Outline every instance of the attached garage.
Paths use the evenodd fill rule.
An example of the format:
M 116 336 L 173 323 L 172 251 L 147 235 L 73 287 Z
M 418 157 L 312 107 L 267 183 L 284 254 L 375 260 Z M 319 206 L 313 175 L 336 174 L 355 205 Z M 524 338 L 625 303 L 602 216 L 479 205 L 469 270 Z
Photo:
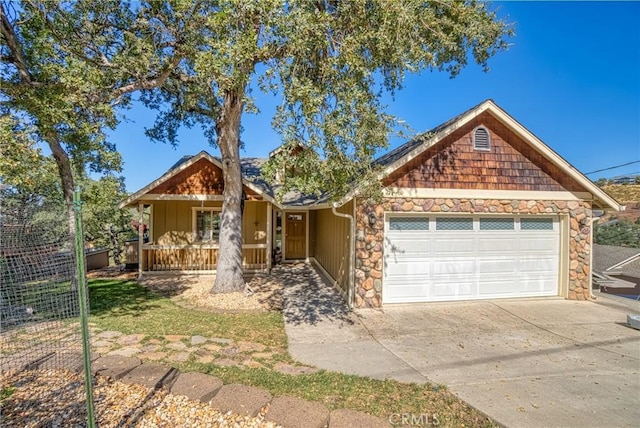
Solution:
M 420 214 L 416 215 L 388 213 L 385 217 L 383 282 L 382 291 L 382 303 L 422 302 L 524 297 L 558 295 L 560 264 L 560 224 L 558 216 L 525 216 Z

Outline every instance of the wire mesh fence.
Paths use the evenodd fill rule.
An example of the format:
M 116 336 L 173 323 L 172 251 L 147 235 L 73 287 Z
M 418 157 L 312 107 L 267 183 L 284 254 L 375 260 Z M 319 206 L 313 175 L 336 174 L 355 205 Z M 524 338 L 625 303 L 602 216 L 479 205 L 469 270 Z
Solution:
M 84 275 L 78 280 L 75 251 L 68 227 L 59 227 L 60 218 L 64 222 L 64 214 L 47 212 L 44 217 L 37 204 L 33 206 L 22 206 L 19 210 L 0 199 L 0 388 L 4 389 L 16 382 L 28 383 L 30 378 L 24 374 L 34 371 L 58 371 L 60 376 L 70 373 L 67 391 L 78 395 L 85 394 L 84 385 L 76 380 L 84 371 L 83 341 L 81 317 L 81 304 L 77 287 L 87 285 Z

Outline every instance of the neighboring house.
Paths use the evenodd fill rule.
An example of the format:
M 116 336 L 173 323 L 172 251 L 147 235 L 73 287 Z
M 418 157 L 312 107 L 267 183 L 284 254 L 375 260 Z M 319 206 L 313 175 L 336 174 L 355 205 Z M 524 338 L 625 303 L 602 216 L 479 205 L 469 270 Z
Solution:
M 379 158 L 376 162 L 385 170 L 381 178 L 385 191 L 382 202 L 371 202 L 359 196 L 357 188 L 334 205 L 322 200 L 291 194 L 276 202 L 273 189 L 258 177 L 262 159 L 243 159 L 245 201 L 243 221 L 243 253 L 245 268 L 270 270 L 272 249 L 281 247 L 283 261 L 310 260 L 334 281 L 349 303 L 357 307 L 376 307 L 393 303 L 541 296 L 559 296 L 575 299 L 588 299 L 591 289 L 592 209 L 619 210 L 618 203 L 490 100 L 488 100 Z M 223 184 L 220 161 L 206 152 L 183 159 L 160 178 L 129 197 L 121 206 L 137 206 L 140 211 L 151 209 L 150 243 L 140 241 L 141 271 L 190 270 L 215 270 L 218 255 L 219 213 L 221 209 Z
M 593 266 L 594 282 L 600 287 L 601 291 L 613 294 L 635 295 L 636 296 L 640 295 L 640 248 L 634 248 L 618 246 L 593 244 Z

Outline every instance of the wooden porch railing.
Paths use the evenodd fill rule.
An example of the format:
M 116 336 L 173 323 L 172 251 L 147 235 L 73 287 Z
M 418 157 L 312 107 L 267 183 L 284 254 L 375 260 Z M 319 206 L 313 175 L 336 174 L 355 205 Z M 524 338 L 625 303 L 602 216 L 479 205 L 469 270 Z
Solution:
M 142 248 L 142 271 L 214 271 L 217 267 L 219 252 L 219 246 L 215 244 L 191 245 L 150 245 L 144 244 Z M 267 270 L 267 244 L 245 244 L 242 249 L 243 255 L 243 267 L 248 270 Z

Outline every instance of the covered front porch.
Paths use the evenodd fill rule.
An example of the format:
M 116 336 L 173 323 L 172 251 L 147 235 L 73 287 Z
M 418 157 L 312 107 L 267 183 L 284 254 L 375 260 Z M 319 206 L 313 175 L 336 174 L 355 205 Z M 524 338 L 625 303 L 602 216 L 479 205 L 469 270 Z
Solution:
M 197 200 L 186 200 L 179 198 L 168 200 L 143 201 L 138 205 L 139 225 L 139 238 L 135 243 L 136 249 L 129 248 L 127 252 L 131 255 L 126 262 L 138 264 L 139 272 L 169 272 L 216 273 L 220 250 L 219 240 L 222 204 L 220 197 L 203 195 Z M 272 266 L 273 207 L 270 202 L 257 200 L 245 201 L 242 224 L 242 261 L 244 270 L 250 272 L 268 272 Z

